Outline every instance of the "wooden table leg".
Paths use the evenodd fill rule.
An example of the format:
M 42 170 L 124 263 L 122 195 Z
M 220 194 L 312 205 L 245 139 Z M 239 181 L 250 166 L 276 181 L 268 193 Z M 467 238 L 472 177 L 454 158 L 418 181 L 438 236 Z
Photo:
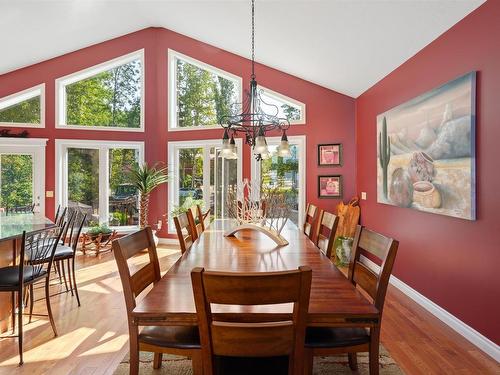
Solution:
M 12 320 L 13 313 L 15 308 L 13 307 L 12 300 L 11 292 L 0 292 L 0 333 L 4 333 L 9 329 L 10 325 L 14 323 Z M 16 259 L 18 255 L 18 249 L 20 245 L 20 240 L 13 239 L 15 240 L 9 239 L 11 240 L 0 241 L 0 267 L 4 267 L 14 265 L 16 264 Z

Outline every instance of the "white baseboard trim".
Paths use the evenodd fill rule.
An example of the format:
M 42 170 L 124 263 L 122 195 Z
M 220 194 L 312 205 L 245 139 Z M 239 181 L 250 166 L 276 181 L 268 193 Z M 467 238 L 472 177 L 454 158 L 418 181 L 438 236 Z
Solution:
M 162 245 L 177 245 L 179 244 L 178 239 L 174 238 L 159 238 L 159 244 Z
M 394 276 L 390 276 L 390 283 L 414 301 L 454 330 L 498 362 L 500 362 L 500 346 L 496 344 L 462 321 L 432 301 L 409 286 Z M 380 267 L 369 259 L 361 255 L 363 261 L 378 274 Z

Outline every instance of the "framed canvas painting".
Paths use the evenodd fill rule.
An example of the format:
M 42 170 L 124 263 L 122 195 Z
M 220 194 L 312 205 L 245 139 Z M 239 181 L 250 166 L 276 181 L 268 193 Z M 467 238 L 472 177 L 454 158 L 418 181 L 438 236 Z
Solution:
M 318 144 L 318 166 L 342 166 L 342 144 Z
M 476 107 L 476 72 L 471 72 L 447 83 L 377 116 L 377 202 L 438 214 L 471 220 L 475 220 L 476 214 L 475 189 L 475 137 Z
M 318 176 L 318 198 L 342 198 L 342 175 L 330 175 L 328 176 Z

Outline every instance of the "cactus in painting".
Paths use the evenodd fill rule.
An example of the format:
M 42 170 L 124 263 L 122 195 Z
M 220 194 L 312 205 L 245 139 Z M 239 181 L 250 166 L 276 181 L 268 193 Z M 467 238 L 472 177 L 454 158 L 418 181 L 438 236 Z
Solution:
M 387 134 L 387 124 L 386 119 L 387 118 L 383 117 L 382 130 L 379 134 L 379 159 L 380 165 L 382 169 L 383 175 L 383 193 L 385 198 L 388 199 L 388 167 L 390 160 L 390 156 L 391 148 L 390 139 Z

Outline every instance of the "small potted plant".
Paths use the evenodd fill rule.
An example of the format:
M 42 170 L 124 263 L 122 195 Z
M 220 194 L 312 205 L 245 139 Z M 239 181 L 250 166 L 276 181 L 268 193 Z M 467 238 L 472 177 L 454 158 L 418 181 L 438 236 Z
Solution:
M 92 223 L 87 233 L 87 234 L 93 242 L 94 241 L 102 234 L 101 239 L 104 241 L 106 241 L 112 233 L 112 230 L 105 224 L 94 223 L 96 222 Z
M 139 202 L 139 225 L 141 229 L 145 228 L 148 224 L 148 214 L 150 194 L 154 189 L 163 184 L 168 182 L 168 169 L 157 163 L 150 167 L 147 163 L 143 163 L 142 165 L 136 164 L 130 169 L 130 181 L 136 188 L 140 195 Z M 157 240 L 155 237 L 155 243 Z

